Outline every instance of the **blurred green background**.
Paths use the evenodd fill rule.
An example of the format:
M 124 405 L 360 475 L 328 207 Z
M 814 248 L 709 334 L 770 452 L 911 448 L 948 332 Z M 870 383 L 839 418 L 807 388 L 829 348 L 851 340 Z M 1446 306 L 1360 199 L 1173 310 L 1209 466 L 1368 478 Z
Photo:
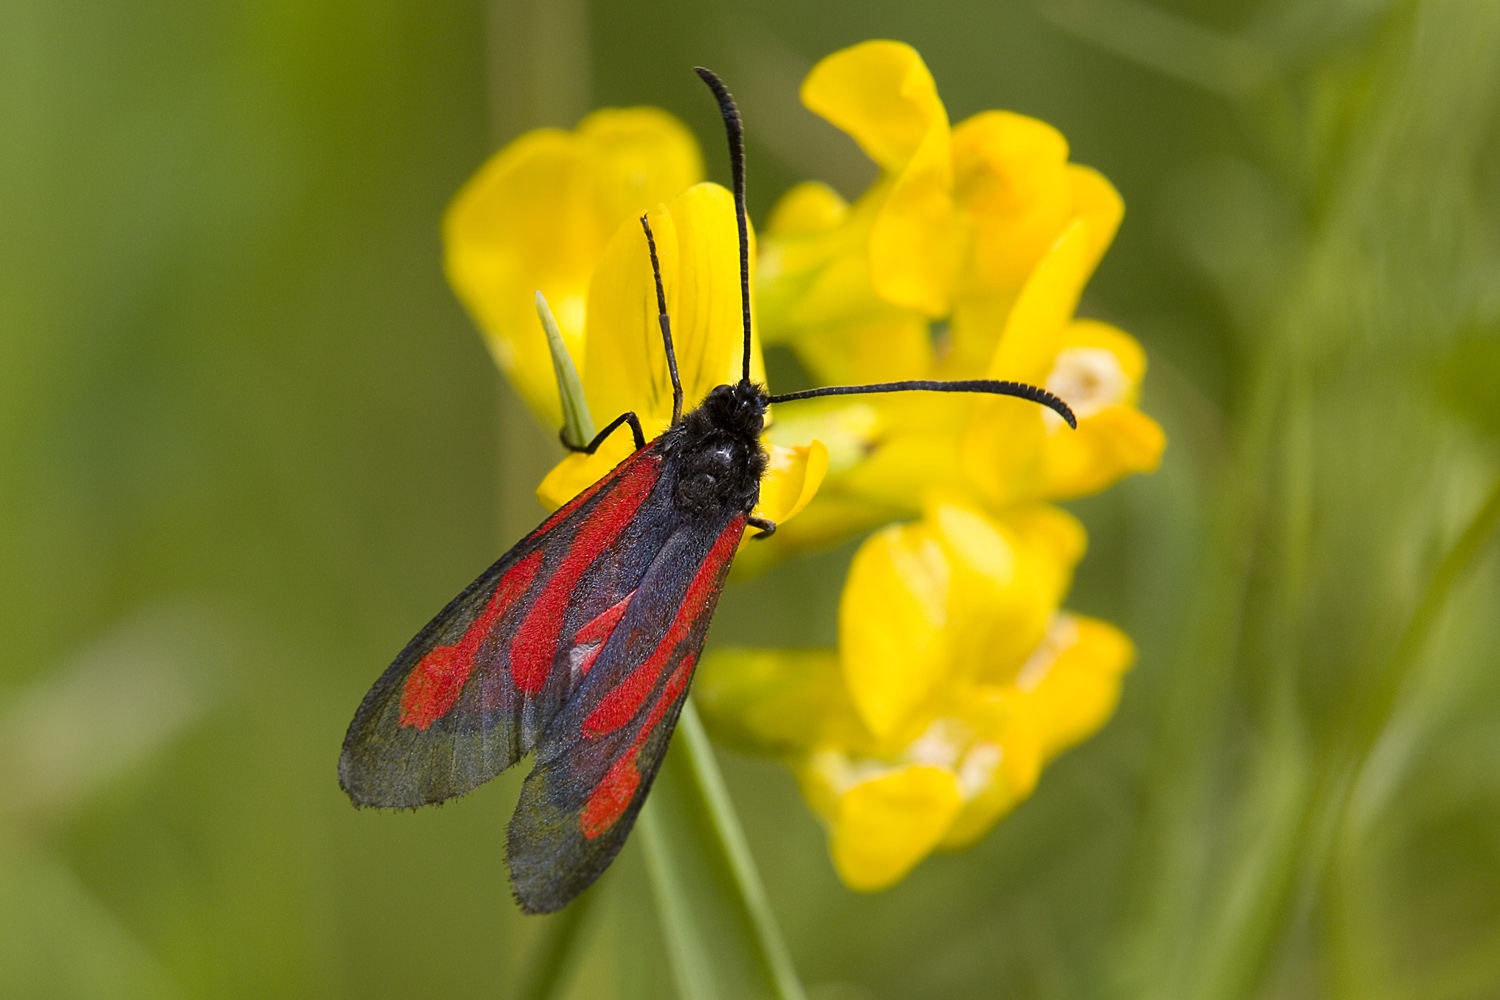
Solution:
M 820 55 L 867 37 L 898 37 L 923 52 L 953 117 L 1004 107 L 1050 120 L 1124 193 L 1128 216 L 1083 306 L 1136 334 L 1151 355 L 1143 403 L 1171 438 L 1162 470 L 1075 505 L 1092 539 L 1068 606 L 1118 622 L 1141 651 L 1115 720 L 1048 770 L 1036 794 L 973 851 L 930 859 L 893 891 L 859 897 L 836 882 L 816 823 L 776 764 L 720 752 L 731 788 L 797 965 L 814 999 L 979 997 L 1500 997 L 1500 568 L 1492 543 L 1500 502 L 1500 6 L 1492 0 L 1040 1 L 927 3 L 313 0 L 0 0 L 0 997 L 520 997 L 550 919 L 521 918 L 509 898 L 502 850 L 517 774 L 443 808 L 388 816 L 351 810 L 333 772 L 345 725 L 368 685 L 422 622 L 542 515 L 530 494 L 554 447 L 511 398 L 441 275 L 437 220 L 448 198 L 492 149 L 528 126 L 573 124 L 590 106 L 658 104 L 696 128 L 715 177 L 726 175 L 714 112 L 689 66 L 715 66 L 741 97 L 749 129 L 751 211 L 759 220 L 790 182 L 817 176 L 854 195 L 871 176 L 856 147 L 796 104 L 799 79 Z M 669 997 L 674 989 L 637 843 L 598 886 L 562 991 L 578 997 Z M 829 643 L 847 547 L 728 591 L 714 633 L 721 642 Z

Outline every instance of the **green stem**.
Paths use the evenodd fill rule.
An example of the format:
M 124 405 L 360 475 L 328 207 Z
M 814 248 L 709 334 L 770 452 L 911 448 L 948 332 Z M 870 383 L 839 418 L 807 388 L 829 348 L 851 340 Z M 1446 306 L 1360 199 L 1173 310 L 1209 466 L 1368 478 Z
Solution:
M 542 932 L 543 936 L 532 949 L 527 982 L 517 995 L 524 1000 L 547 1000 L 558 995 L 566 974 L 571 966 L 581 928 L 585 924 L 596 890 L 583 894 L 559 914 L 549 919 Z
M 1470 522 L 1440 562 L 1391 653 L 1346 726 L 1347 739 L 1316 801 L 1318 810 L 1310 820 L 1303 866 L 1303 894 L 1322 890 L 1325 898 L 1324 918 L 1338 958 L 1335 967 L 1340 996 L 1369 995 L 1375 984 L 1365 963 L 1352 956 L 1353 924 L 1361 915 L 1348 896 L 1357 889 L 1347 861 L 1355 849 L 1365 820 L 1360 814 L 1360 787 L 1386 733 L 1397 727 L 1402 695 L 1423 684 L 1422 656 L 1455 589 L 1478 561 L 1500 525 L 1500 483 L 1498 479 Z
M 1478 559 L 1500 522 L 1500 481 L 1497 482 L 1464 531 L 1446 554 L 1431 578 L 1413 614 L 1350 728 L 1349 757 L 1360 769 L 1387 727 L 1402 690 L 1414 672 L 1414 668 L 1455 588 Z
M 690 696 L 685 703 L 678 727 L 679 739 L 689 758 L 693 775 L 708 809 L 714 830 L 727 860 L 754 933 L 756 947 L 764 970 L 774 986 L 778 1000 L 807 1000 L 768 900 L 716 760 L 713 749 Z
M 648 800 L 638 819 L 636 831 L 643 846 L 648 873 L 652 882 L 666 949 L 681 1000 L 717 1000 L 718 994 L 709 956 L 709 950 L 702 938 L 688 902 L 688 893 L 673 859 L 671 845 L 652 800 Z

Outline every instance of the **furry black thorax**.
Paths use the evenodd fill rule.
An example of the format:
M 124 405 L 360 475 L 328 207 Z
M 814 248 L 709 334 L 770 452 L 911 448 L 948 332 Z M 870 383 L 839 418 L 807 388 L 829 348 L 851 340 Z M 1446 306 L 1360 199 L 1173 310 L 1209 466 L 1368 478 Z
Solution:
M 766 455 L 760 443 L 767 403 L 763 389 L 752 383 L 744 381 L 718 386 L 710 392 L 701 405 L 684 415 L 681 423 L 668 431 L 664 451 L 677 462 L 676 504 L 683 512 L 699 516 L 717 512 L 750 513 L 759 501 L 759 485 L 766 466 Z

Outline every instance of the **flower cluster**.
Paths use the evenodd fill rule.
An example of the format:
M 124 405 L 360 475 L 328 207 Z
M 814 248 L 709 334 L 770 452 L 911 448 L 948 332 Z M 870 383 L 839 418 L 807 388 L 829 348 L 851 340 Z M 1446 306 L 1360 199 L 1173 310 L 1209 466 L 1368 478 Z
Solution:
M 879 180 L 852 205 L 817 182 L 795 186 L 775 207 L 755 257 L 753 374 L 763 380 L 760 342 L 786 344 L 822 385 L 916 378 L 1000 378 L 1042 384 L 1070 403 L 1080 421 L 1075 433 L 1048 410 L 1018 399 L 926 394 L 832 398 L 779 406 L 766 436 L 772 456 L 760 511 L 783 525 L 772 539 L 742 548 L 736 568 L 752 572 L 803 550 L 871 532 L 855 554 L 840 602 L 838 650 L 720 650 L 705 661 L 696 688 L 699 704 L 718 735 L 784 758 L 796 771 L 808 800 L 829 825 L 835 867 L 850 887 L 877 890 L 898 880 L 933 849 L 969 845 L 1030 791 L 1047 759 L 1095 731 L 1111 713 L 1133 649 L 1117 628 L 1060 610 L 1086 540 L 1081 524 L 1049 502 L 1096 492 L 1125 475 L 1154 468 L 1165 442 L 1157 425 L 1134 406 L 1145 358 L 1133 338 L 1107 324 L 1074 316 L 1081 292 L 1123 215 L 1120 197 L 1100 174 L 1069 162 L 1066 141 L 1047 124 L 994 110 L 952 126 L 921 57 L 899 42 L 866 42 L 823 59 L 802 86 L 807 106 L 850 134 L 881 168 Z M 459 193 L 444 223 L 450 279 L 484 330 L 497 360 L 541 420 L 555 427 L 561 410 L 546 347 L 530 308 L 537 288 L 551 301 L 592 412 L 604 417 L 635 409 L 649 437 L 665 427 L 672 408 L 639 214 L 650 211 L 688 406 L 739 374 L 740 329 L 735 225 L 729 192 L 701 182 L 701 155 L 681 124 L 653 108 L 595 112 L 573 132 L 532 132 L 501 152 Z M 566 457 L 538 489 L 543 502 L 557 507 L 624 457 L 630 440 L 621 433 L 595 456 Z

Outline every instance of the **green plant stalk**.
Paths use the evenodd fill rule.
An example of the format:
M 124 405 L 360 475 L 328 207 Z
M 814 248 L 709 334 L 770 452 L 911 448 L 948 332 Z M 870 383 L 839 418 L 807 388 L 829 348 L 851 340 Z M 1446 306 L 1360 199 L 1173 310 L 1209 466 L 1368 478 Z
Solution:
M 1342 728 L 1347 737 L 1328 765 L 1308 783 L 1295 761 L 1266 760 L 1249 795 L 1269 832 L 1242 852 L 1234 866 L 1229 900 L 1220 910 L 1208 939 L 1208 960 L 1197 983 L 1202 995 L 1229 996 L 1248 991 L 1261 981 L 1276 939 L 1275 931 L 1293 908 L 1308 908 L 1319 891 L 1335 897 L 1340 844 L 1347 850 L 1356 837 L 1350 811 L 1361 777 L 1397 714 L 1402 692 L 1423 681 L 1420 660 L 1455 590 L 1480 559 L 1500 526 L 1500 484 L 1499 480 L 1436 568 L 1390 655 Z M 1336 906 L 1328 911 L 1335 939 L 1343 930 Z
M 1359 708 L 1350 730 L 1351 735 L 1345 757 L 1354 768 L 1351 778 L 1362 768 L 1390 723 L 1403 688 L 1417 677 L 1416 666 L 1454 591 L 1481 557 L 1500 523 L 1500 481 L 1497 481 L 1463 532 L 1444 556 L 1424 590 L 1423 595 L 1384 666 Z
M 763 969 L 775 988 L 778 1000 L 807 1000 L 774 916 L 716 760 L 712 746 L 690 696 L 684 706 L 678 726 L 678 737 L 689 758 L 691 769 L 739 891 L 740 901 L 749 917 Z
M 679 719 L 676 740 L 638 821 L 664 940 L 680 994 L 686 1000 L 713 1000 L 720 997 L 772 996 L 779 1000 L 806 1000 L 722 778 L 710 743 L 690 697 Z
M 687 899 L 687 890 L 673 861 L 671 848 L 656 809 L 652 807 L 654 800 L 649 799 L 639 814 L 636 832 L 641 839 L 648 873 L 652 883 L 666 950 L 681 1000 L 715 1000 L 719 996 L 708 948 L 702 938 Z
M 1183 943 L 1202 942 L 1205 935 L 1197 899 L 1213 865 L 1200 833 L 1214 781 L 1214 757 L 1202 752 L 1225 715 L 1234 663 L 1242 648 L 1254 540 L 1267 508 L 1267 470 L 1272 462 L 1276 419 L 1285 396 L 1274 345 L 1267 342 L 1256 357 L 1240 442 L 1232 465 L 1224 470 L 1214 492 L 1217 499 L 1201 570 L 1202 579 L 1182 650 L 1174 659 L 1173 674 L 1167 690 L 1141 830 L 1136 843 L 1133 926 L 1117 976 L 1116 996 L 1196 997 L 1195 981 L 1212 962 L 1183 948 Z
M 1351 921 L 1357 917 L 1347 904 L 1348 873 L 1340 862 L 1357 846 L 1362 824 L 1357 803 L 1361 783 L 1386 734 L 1398 725 L 1403 693 L 1426 683 L 1431 668 L 1422 670 L 1423 656 L 1454 592 L 1481 559 L 1500 527 L 1500 480 L 1496 481 L 1465 529 L 1440 561 L 1391 653 L 1345 728 L 1348 736 L 1316 804 L 1316 813 L 1310 820 L 1302 868 L 1304 893 L 1321 890 L 1329 901 L 1325 911 L 1332 941 L 1346 953 Z M 1354 995 L 1351 973 L 1342 970 L 1344 995 Z M 1344 959 L 1344 970 L 1354 969 L 1356 963 Z
M 573 963 L 579 937 L 597 894 L 597 890 L 584 893 L 558 915 L 549 918 L 541 939 L 531 950 L 527 981 L 517 995 L 524 1000 L 548 1000 L 559 995 L 560 989 Z

